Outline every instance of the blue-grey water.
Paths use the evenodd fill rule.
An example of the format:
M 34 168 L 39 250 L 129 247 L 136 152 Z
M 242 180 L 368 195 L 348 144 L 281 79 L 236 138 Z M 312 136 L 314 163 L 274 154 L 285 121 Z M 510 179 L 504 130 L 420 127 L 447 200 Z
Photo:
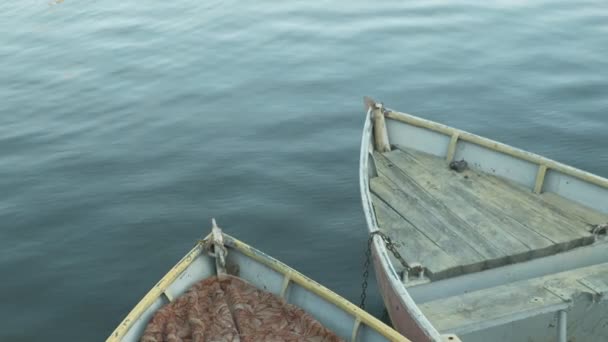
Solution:
M 363 95 L 371 96 L 396 109 L 441 122 L 544 155 L 606 177 L 608 171 L 608 4 L 604 1 L 382 1 L 190 1 L 66 1 L 50 5 L 47 0 L 21 0 L 0 3 L 0 333 L 0 341 L 103 341 L 151 286 L 192 247 L 197 238 L 207 233 L 213 216 L 226 231 L 285 262 L 351 300 L 358 303 L 366 232 L 358 188 L 358 153 L 364 114 Z M 371 284 L 369 311 L 380 317 L 383 305 Z

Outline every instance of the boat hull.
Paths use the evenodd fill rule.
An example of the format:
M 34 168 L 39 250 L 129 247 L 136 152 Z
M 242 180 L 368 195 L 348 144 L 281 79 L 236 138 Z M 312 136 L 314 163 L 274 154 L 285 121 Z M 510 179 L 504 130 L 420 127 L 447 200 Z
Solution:
M 380 237 L 376 235 L 372 245 L 372 255 L 375 273 L 380 292 L 394 328 L 410 340 L 417 342 L 438 342 L 443 340 L 441 336 L 421 312 L 401 282 L 389 259 L 388 252 Z M 373 211 L 369 190 L 369 179 L 374 169 L 369 155 L 372 150 L 373 143 L 372 138 L 371 108 L 367 113 L 362 137 L 360 153 L 360 188 L 362 199 L 362 205 L 368 228 L 370 234 L 378 230 L 375 215 Z M 452 336 L 454 342 L 456 337 Z
M 228 235 L 223 234 L 223 242 L 228 251 L 226 262 L 226 270 L 258 288 L 281 297 L 291 304 L 298 306 L 345 341 L 364 341 L 368 342 L 397 341 L 408 342 L 406 338 L 368 313 L 326 288 L 275 259 Z M 138 341 L 151 318 L 157 310 L 170 302 L 185 292 L 194 284 L 215 275 L 215 259 L 206 252 L 200 242 L 158 282 L 131 311 L 108 338 L 107 341 Z
M 376 278 L 382 298 L 394 328 L 413 341 L 419 342 L 434 341 L 433 337 L 420 325 L 416 316 L 416 312 L 412 312 L 399 294 L 401 292 L 399 288 L 394 288 L 395 280 L 385 271 L 386 267 L 382 261 L 382 252 L 375 244 L 372 248 L 372 255 Z
M 540 156 L 437 123 L 387 109 L 372 102 L 367 111 L 360 149 L 360 187 L 363 209 L 369 234 L 379 231 L 378 214 L 385 233 L 390 231 L 406 261 L 426 263 L 425 271 L 413 282 L 403 282 L 396 271 L 402 267 L 393 257 L 380 237 L 375 234 L 372 252 L 377 282 L 386 308 L 394 328 L 413 341 L 457 341 L 459 337 L 467 341 L 552 341 L 558 331 L 581 341 L 604 341 L 608 335 L 608 325 L 598 329 L 595 323 L 608 317 L 606 301 L 594 302 L 595 298 L 605 298 L 608 294 L 608 259 L 604 252 L 608 238 L 595 232 L 608 228 L 608 180 Z M 449 220 L 424 221 L 420 213 L 431 213 L 431 217 L 456 217 L 472 227 L 482 226 L 497 232 L 511 226 L 503 221 L 491 226 L 491 220 L 504 218 L 512 219 L 511 210 L 516 212 L 525 206 L 521 212 L 531 213 L 536 222 L 526 222 L 527 216 L 518 217 L 515 223 L 533 231 L 556 225 L 545 224 L 561 214 L 560 225 L 571 222 L 564 235 L 577 233 L 573 244 L 544 253 L 544 249 L 525 260 L 488 263 L 478 269 L 473 261 L 471 270 L 461 271 L 459 264 L 443 274 L 434 271 L 433 256 L 442 257 L 446 265 L 456 264 L 447 251 L 454 241 L 449 234 L 460 233 Z M 486 207 L 481 205 L 470 210 L 462 201 L 467 198 L 476 201 L 478 194 L 467 188 L 466 196 L 452 195 L 446 189 L 456 189 L 453 184 L 438 179 L 450 162 L 464 160 L 477 172 L 501 178 L 500 182 L 488 183 L 490 178 L 483 178 L 484 190 L 494 196 L 502 193 L 494 190 L 506 184 L 512 187 L 505 191 L 511 201 L 510 205 L 490 199 L 492 215 L 482 216 Z M 441 161 L 429 167 L 411 154 L 398 154 L 409 149 L 415 150 Z M 592 307 L 596 310 L 593 319 L 582 314 L 582 307 Z M 445 235 L 433 233 L 434 227 L 450 226 Z M 535 253 L 534 240 L 524 240 L 526 248 Z M 548 235 L 553 240 L 570 241 L 556 234 Z M 487 218 L 486 226 L 461 217 L 475 218 L 480 222 Z M 434 204 L 446 212 L 426 210 Z M 453 244 L 456 256 L 462 249 Z M 470 244 L 487 241 L 481 238 Z M 462 179 L 472 179 L 466 173 Z M 450 215 L 464 207 L 458 214 Z M 483 180 L 475 179 L 476 185 Z

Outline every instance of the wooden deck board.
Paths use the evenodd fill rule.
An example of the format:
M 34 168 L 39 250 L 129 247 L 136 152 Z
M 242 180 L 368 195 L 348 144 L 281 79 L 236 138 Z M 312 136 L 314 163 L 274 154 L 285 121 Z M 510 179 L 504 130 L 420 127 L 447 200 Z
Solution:
M 433 160 L 432 164 L 425 161 L 424 157 L 417 158 L 401 151 L 394 151 L 386 156 L 406 173 L 429 189 L 438 192 L 448 193 L 454 200 L 446 202 L 450 204 L 454 201 L 463 201 L 467 204 L 479 207 L 489 216 L 494 216 L 504 224 L 500 225 L 527 245 L 534 251 L 547 253 L 546 249 L 555 252 L 567 248 L 571 241 L 577 237 L 567 236 L 554 232 L 546 232 L 535 229 L 528 219 L 543 220 L 537 214 L 526 218 L 526 212 L 521 213 L 519 201 L 507 203 L 510 199 L 502 199 L 500 189 L 495 189 L 491 191 L 477 183 L 478 176 L 469 171 L 461 175 L 447 169 L 447 165 L 442 166 L 440 161 Z M 515 212 L 504 211 L 506 207 L 515 208 Z
M 436 206 L 442 206 L 442 212 L 450 212 L 450 216 L 457 216 L 461 226 L 456 228 L 464 227 L 471 235 L 476 236 L 469 239 L 480 253 L 488 248 L 502 252 L 493 256 L 509 256 L 522 253 L 526 254 L 532 249 L 508 231 L 501 228 L 504 224 L 479 206 L 482 204 L 475 201 L 464 201 L 453 193 L 454 189 L 445 189 L 449 187 L 445 185 L 443 190 L 433 187 L 424 187 L 425 183 L 419 183 L 393 164 L 385 156 L 378 154 L 375 158 L 378 172 L 400 186 L 402 190 L 421 194 L 420 198 L 424 198 L 425 202 L 434 201 Z
M 377 216 L 379 225 L 382 231 L 389 236 L 392 240 L 397 242 L 396 246 L 401 256 L 410 262 L 417 262 L 422 263 L 423 261 L 429 275 L 437 274 L 441 272 L 455 274 L 459 273 L 459 263 L 425 235 L 420 232 L 413 225 L 406 221 L 396 212 L 377 196 L 372 194 L 374 210 Z M 394 266 L 399 267 L 398 263 Z M 391 259 L 394 256 L 390 255 Z
M 489 239 L 485 239 L 481 233 L 477 231 L 466 222 L 461 219 L 451 211 L 441 202 L 424 192 L 422 188 L 417 187 L 413 182 L 409 182 L 405 179 L 401 179 L 397 181 L 388 176 L 388 180 L 401 191 L 397 194 L 406 194 L 412 198 L 418 203 L 422 203 L 435 223 L 441 225 L 452 232 L 463 240 L 474 250 L 484 257 L 485 260 L 493 260 L 499 258 L 504 257 L 508 254 L 503 252 L 499 246 Z
M 522 316 L 542 311 L 546 308 L 566 303 L 562 297 L 570 298 L 580 293 L 589 293 L 593 295 L 600 295 L 596 292 L 598 287 L 605 291 L 608 281 L 608 263 L 605 263 L 587 267 L 499 286 L 433 301 L 422 304 L 420 308 L 425 315 L 440 332 L 456 331 L 460 332 L 484 325 L 492 325 L 492 321 L 497 321 L 507 319 L 516 315 Z M 595 285 L 593 290 L 586 285 L 591 283 Z M 555 292 L 554 288 L 558 290 L 559 296 Z
M 402 217 L 404 217 L 423 234 L 450 255 L 461 265 L 472 271 L 481 270 L 485 261 L 485 258 L 468 245 L 467 241 L 451 230 L 441 221 L 436 218 L 428 209 L 423 202 L 422 204 L 414 198 L 404 193 L 389 181 L 381 177 L 377 177 L 370 180 L 370 186 L 372 193 L 383 200 L 386 204 L 392 208 Z
M 502 216 L 508 216 L 556 243 L 566 243 L 566 248 L 571 248 L 584 244 L 583 238 L 591 237 L 587 229 L 571 218 L 567 218 L 543 205 L 532 201 L 516 189 L 512 188 L 509 184 L 499 181 L 498 177 L 489 175 L 471 170 L 467 170 L 461 174 L 449 170 L 443 160 L 418 152 L 398 150 L 393 152 L 401 159 L 398 167 L 405 168 L 405 172 L 416 162 L 421 165 L 430 173 L 441 179 L 449 179 L 452 184 L 459 184 L 461 191 L 472 191 L 476 196 L 485 202 L 501 209 Z
M 562 226 L 584 237 L 589 235 L 588 224 L 577 215 L 573 215 L 566 210 L 567 207 L 557 206 L 543 199 L 540 195 L 535 193 L 520 185 L 508 180 L 499 177 L 491 176 L 486 176 L 485 178 L 500 188 L 505 188 L 513 197 L 520 198 L 524 205 L 537 212 L 542 215 L 557 219 L 557 222 L 566 223 Z M 571 205 L 575 204 L 571 201 L 563 200 L 566 201 Z
M 578 238 L 589 237 L 588 231 L 575 217 L 567 217 L 547 206 L 533 200 L 528 197 L 533 195 L 531 191 L 524 192 L 499 177 L 471 170 L 459 174 L 448 169 L 448 165 L 443 159 L 409 149 L 404 149 L 390 152 L 399 156 L 409 157 L 406 162 L 400 163 L 398 167 L 405 168 L 405 172 L 414 160 L 431 172 L 442 178 L 452 178 L 454 184 L 463 185 L 463 190 L 467 189 L 477 192 L 479 197 L 488 202 L 496 204 L 502 209 L 504 213 L 512 217 L 555 242 L 560 242 L 574 240 Z
M 569 215 L 577 217 L 583 222 L 588 225 L 595 225 L 608 223 L 608 216 L 598 211 L 589 208 L 582 205 L 566 199 L 554 193 L 542 193 L 539 197 L 545 202 L 552 205 L 565 215 Z
M 370 180 L 370 189 L 374 195 L 373 202 L 381 201 L 385 206 L 377 213 L 380 229 L 385 223 L 394 232 L 407 222 L 407 232 L 418 232 L 410 236 L 406 234 L 396 235 L 401 242 L 407 239 L 425 239 L 430 241 L 418 242 L 408 242 L 410 248 L 414 248 L 415 244 L 431 242 L 444 253 L 433 252 L 425 255 L 418 253 L 416 262 L 423 264 L 436 279 L 480 270 L 554 254 L 580 246 L 593 243 L 594 239 L 590 231 L 590 222 L 602 221 L 604 215 L 549 194 L 538 195 L 495 176 L 468 170 L 461 173 L 449 170 L 447 162 L 441 158 L 406 149 L 396 149 L 386 153 L 373 155 L 378 175 Z M 445 254 L 453 258 L 453 263 L 445 263 Z M 432 260 L 438 256 L 442 257 L 440 261 Z

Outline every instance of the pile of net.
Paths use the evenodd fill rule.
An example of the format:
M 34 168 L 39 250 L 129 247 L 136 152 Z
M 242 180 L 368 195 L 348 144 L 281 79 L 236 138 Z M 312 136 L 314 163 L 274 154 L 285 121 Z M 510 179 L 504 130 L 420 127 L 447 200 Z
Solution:
M 146 327 L 141 339 L 144 342 L 177 341 L 278 341 L 343 342 L 340 338 L 303 310 L 285 301 L 280 297 L 259 289 L 237 277 L 227 275 L 209 278 L 195 284 L 185 293 L 157 311 Z

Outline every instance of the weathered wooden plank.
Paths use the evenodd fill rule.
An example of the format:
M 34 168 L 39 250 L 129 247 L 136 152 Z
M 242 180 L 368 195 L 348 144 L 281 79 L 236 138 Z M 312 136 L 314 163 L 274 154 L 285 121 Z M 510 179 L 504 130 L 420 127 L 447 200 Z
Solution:
M 455 197 L 450 193 L 431 187 L 424 186 L 416 181 L 392 163 L 383 155 L 376 153 L 374 156 L 378 172 L 392 181 L 404 192 L 415 194 L 423 201 L 427 203 L 432 203 L 434 207 L 439 209 L 436 214 L 445 215 L 448 222 L 452 224 L 453 228 L 462 232 L 472 244 L 475 249 L 487 258 L 499 258 L 505 256 L 520 256 L 519 260 L 525 260 L 530 248 L 506 231 L 501 228 L 502 223 L 477 208 L 474 204 Z
M 406 172 L 412 163 L 417 163 L 425 168 L 432 176 L 449 179 L 468 191 L 473 193 L 485 203 L 501 209 L 502 214 L 512 218 L 543 236 L 558 244 L 563 244 L 563 248 L 571 248 L 591 242 L 589 233 L 580 227 L 572 224 L 570 220 L 522 195 L 502 181 L 497 181 L 495 177 L 470 170 L 466 170 L 460 174 L 449 170 L 446 163 L 442 159 L 411 150 L 397 150 L 388 154 L 394 156 L 395 162 L 399 161 L 398 166 Z
M 564 212 L 559 210 L 559 208 L 542 200 L 542 198 L 528 189 L 509 180 L 485 174 L 481 174 L 484 179 L 497 186 L 513 197 L 520 198 L 523 205 L 535 211 L 541 215 L 552 218 L 561 223 L 561 227 L 577 233 L 580 236 L 585 237 L 589 236 L 586 222 L 582 221 L 578 216 L 569 215 Z
M 538 194 L 531 193 L 528 189 L 511 181 L 496 177 L 492 177 L 493 181 L 503 185 L 507 186 L 518 195 L 524 197 L 524 200 L 535 203 L 539 206 L 546 208 L 559 217 L 564 219 L 579 232 L 587 233 L 591 225 L 599 224 L 608 222 L 608 216 L 596 210 L 589 208 L 551 192 Z
M 608 216 L 600 212 L 582 205 L 551 192 L 540 194 L 540 198 L 550 205 L 552 205 L 567 215 L 577 217 L 583 222 L 588 225 L 594 225 L 608 223 Z
M 448 254 L 452 256 L 467 271 L 478 271 L 484 269 L 485 258 L 469 245 L 467 241 L 453 231 L 448 228 L 443 221 L 437 218 L 427 209 L 426 205 L 414 197 L 401 191 L 398 187 L 383 177 L 375 177 L 370 180 L 370 190 L 414 226 L 419 231 L 426 236 Z
M 539 196 L 528 189 L 512 181 L 496 176 L 481 172 L 476 172 L 471 169 L 470 173 L 475 175 L 477 180 L 480 185 L 489 187 L 491 190 L 494 187 L 501 191 L 501 195 L 519 205 L 519 207 L 525 208 L 532 211 L 556 224 L 563 232 L 575 234 L 580 237 L 588 237 L 587 230 L 576 217 L 570 217 L 555 210 L 554 206 L 548 205 L 544 201 L 539 201 Z M 414 155 L 418 158 L 428 158 L 428 155 L 410 150 L 404 152 Z M 438 163 L 442 163 L 442 159 L 434 158 Z
M 608 283 L 608 265 L 607 263 L 587 267 L 504 285 L 467 293 L 457 296 L 440 299 L 422 304 L 420 308 L 425 315 L 440 332 L 449 331 L 465 331 L 484 326 L 491 326 L 493 321 L 507 321 L 516 317 L 523 318 L 527 314 L 550 311 L 560 305 L 564 305 L 566 300 L 580 292 L 594 293 L 593 289 L 588 287 L 601 286 Z
M 373 110 L 374 130 L 374 134 L 375 150 L 382 152 L 387 152 L 391 150 L 386 125 L 384 114 L 381 107 L 377 107 Z
M 448 298 L 429 302 L 420 305 L 421 310 L 433 325 L 440 333 L 457 331 L 459 332 L 476 329 L 472 327 L 483 325 L 485 321 L 487 325 L 492 325 L 491 321 L 506 317 L 541 311 L 543 307 L 562 304 L 562 299 L 543 288 L 527 282 L 505 285 Z
M 438 167 L 433 167 L 429 168 L 423 163 L 407 154 L 400 153 L 400 151 L 393 151 L 392 153 L 386 154 L 387 158 L 420 184 L 429 191 L 440 192 L 445 194 L 445 198 L 449 196 L 452 200 L 446 200 L 446 205 L 453 205 L 452 202 L 463 202 L 484 211 L 488 216 L 501 223 L 498 227 L 503 227 L 520 241 L 530 248 L 536 250 L 541 250 L 548 247 L 554 246 L 554 242 L 518 221 L 505 214 L 500 206 L 486 200 L 468 186 L 464 186 L 461 182 L 455 180 L 452 172 L 442 170 Z
M 460 266 L 453 257 L 444 252 L 437 244 L 419 231 L 410 223 L 404 219 L 381 199 L 372 193 L 373 204 L 380 230 L 387 234 L 395 243 L 400 254 L 408 263 L 417 262 L 423 265 L 427 270 L 426 274 L 432 281 L 439 277 L 447 277 L 460 273 Z M 398 264 L 394 265 L 399 268 Z

